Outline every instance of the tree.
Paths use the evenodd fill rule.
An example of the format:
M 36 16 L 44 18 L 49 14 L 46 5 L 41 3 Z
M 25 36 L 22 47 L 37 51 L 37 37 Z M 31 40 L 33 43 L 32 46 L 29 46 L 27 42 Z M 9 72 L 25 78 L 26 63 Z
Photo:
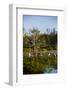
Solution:
M 49 37 L 49 45 L 54 49 L 58 48 L 57 47 L 57 32 L 54 27 L 53 30 L 50 34 Z
M 37 51 L 39 46 L 38 45 L 39 38 L 40 34 L 40 31 L 37 29 L 33 28 L 31 31 L 30 35 L 31 33 L 31 35 L 33 46 L 33 52 L 35 55 Z

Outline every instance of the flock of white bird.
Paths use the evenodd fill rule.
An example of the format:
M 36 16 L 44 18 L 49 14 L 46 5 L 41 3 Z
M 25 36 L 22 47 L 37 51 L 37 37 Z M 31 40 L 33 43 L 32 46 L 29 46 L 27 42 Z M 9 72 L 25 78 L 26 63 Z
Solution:
M 29 51 L 29 57 L 33 56 Z M 52 56 L 51 55 L 51 53 L 48 53 L 48 57 Z M 56 53 L 52 54 L 56 57 Z M 42 53 L 41 56 L 43 56 Z

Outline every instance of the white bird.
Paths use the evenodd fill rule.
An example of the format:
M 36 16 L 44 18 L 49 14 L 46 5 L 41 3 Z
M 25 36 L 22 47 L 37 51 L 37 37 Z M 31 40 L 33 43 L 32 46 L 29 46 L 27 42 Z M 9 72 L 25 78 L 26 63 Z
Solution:
M 29 53 L 29 57 L 31 57 L 31 53 Z
M 49 52 L 48 56 L 52 55 L 50 54 Z
M 55 58 L 56 57 L 56 53 L 54 53 Z

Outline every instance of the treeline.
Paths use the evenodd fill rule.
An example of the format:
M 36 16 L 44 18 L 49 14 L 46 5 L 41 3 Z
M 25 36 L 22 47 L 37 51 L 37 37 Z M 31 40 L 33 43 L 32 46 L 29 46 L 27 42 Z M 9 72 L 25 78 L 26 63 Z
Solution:
M 53 30 L 48 29 L 50 30 L 47 29 L 46 32 L 42 33 L 41 33 L 39 29 L 32 28 L 34 29 L 30 30 L 30 33 L 29 34 L 25 33 L 24 32 L 23 39 L 23 43 L 24 41 L 23 46 L 23 48 L 30 48 L 34 47 L 39 48 L 44 48 L 48 50 L 56 50 L 57 48 L 57 32 L 54 27 Z

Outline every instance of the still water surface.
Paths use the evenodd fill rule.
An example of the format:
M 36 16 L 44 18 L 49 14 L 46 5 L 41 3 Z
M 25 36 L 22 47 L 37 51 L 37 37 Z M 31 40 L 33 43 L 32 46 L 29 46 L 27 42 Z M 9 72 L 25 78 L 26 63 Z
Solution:
M 45 73 L 57 73 L 57 69 L 51 68 L 46 68 L 44 72 Z

